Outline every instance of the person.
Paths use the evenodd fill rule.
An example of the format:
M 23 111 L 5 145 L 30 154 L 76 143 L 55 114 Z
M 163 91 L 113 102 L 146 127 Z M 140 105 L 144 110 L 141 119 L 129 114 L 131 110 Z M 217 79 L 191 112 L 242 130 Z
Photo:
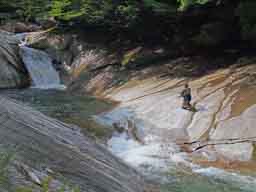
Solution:
M 181 97 L 183 97 L 183 101 L 182 108 L 187 110 L 191 110 L 192 109 L 192 105 L 190 103 L 192 99 L 191 93 L 191 89 L 187 83 L 186 83 L 184 87 L 184 88 L 181 93 Z

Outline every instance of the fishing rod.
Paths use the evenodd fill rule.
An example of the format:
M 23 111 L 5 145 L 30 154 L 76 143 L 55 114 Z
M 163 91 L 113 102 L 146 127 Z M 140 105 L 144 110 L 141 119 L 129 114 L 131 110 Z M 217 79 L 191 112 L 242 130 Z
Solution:
M 256 140 L 253 140 L 247 139 L 245 140 L 237 141 L 233 142 L 229 142 L 215 143 L 207 143 L 203 145 L 197 147 L 192 151 L 194 152 L 199 150 L 205 147 L 209 146 L 224 145 L 229 145 L 243 143 L 256 143 Z
M 256 136 L 252 137 L 244 138 L 236 138 L 222 139 L 208 140 L 201 140 L 189 142 L 177 143 L 179 145 L 193 145 L 199 143 L 199 146 L 194 149 L 193 149 L 192 153 L 193 152 L 197 151 L 208 146 L 225 145 L 229 145 L 243 143 L 256 143 Z M 205 142 L 205 144 L 200 145 L 200 143 L 202 143 Z
M 211 142 L 226 141 L 230 141 L 245 140 L 252 139 L 256 139 L 256 136 L 253 137 L 241 138 L 236 137 L 238 138 L 233 138 L 221 139 L 207 140 L 198 140 L 190 142 L 185 142 L 180 144 L 188 145 L 192 145 L 198 143 L 206 142 L 210 142 L 211 140 Z

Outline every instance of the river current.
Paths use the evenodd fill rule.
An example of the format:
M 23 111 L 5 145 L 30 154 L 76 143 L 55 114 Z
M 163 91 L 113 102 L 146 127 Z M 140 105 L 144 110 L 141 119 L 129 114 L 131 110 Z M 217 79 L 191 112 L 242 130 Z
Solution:
M 161 192 L 245 192 L 254 192 L 256 188 L 256 174 L 251 173 L 246 175 L 239 172 L 229 172 L 219 169 L 211 167 L 205 168 L 189 163 L 186 159 L 186 154 L 178 152 L 178 149 L 173 145 L 169 146 L 169 153 L 158 154 L 159 149 L 164 147 L 156 144 L 148 146 L 141 145 L 124 134 L 116 134 L 108 142 L 108 146 L 113 153 L 123 159 L 128 163 L 141 171 L 150 181 L 161 185 Z M 79 96 L 70 94 L 63 90 L 52 90 L 30 89 L 24 90 L 14 90 L 2 92 L 3 94 L 9 97 L 20 101 L 46 114 L 63 121 L 81 126 L 85 128 L 88 124 L 90 118 L 94 118 L 103 111 L 111 109 L 111 104 L 104 101 L 98 101 L 91 97 Z

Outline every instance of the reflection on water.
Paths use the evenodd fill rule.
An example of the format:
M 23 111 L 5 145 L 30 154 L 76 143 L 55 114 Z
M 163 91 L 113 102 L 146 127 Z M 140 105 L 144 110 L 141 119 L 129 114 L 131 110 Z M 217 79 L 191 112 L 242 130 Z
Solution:
M 94 115 L 98 114 L 103 111 L 111 109 L 112 105 L 110 102 L 96 99 L 90 96 L 84 96 L 74 95 L 65 91 L 61 90 L 51 90 L 29 89 L 23 90 L 14 90 L 2 91 L 2 94 L 22 102 L 34 108 L 47 115 L 60 120 L 67 123 L 78 125 L 79 127 L 86 128 L 87 131 L 89 131 L 98 136 L 104 136 L 106 129 L 96 124 L 92 117 Z

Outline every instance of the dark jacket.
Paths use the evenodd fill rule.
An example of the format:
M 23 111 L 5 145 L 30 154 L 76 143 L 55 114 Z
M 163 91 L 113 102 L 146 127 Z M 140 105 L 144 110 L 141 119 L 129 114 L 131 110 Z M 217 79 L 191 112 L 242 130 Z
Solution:
M 191 93 L 191 89 L 189 88 L 185 88 L 181 93 L 181 95 L 184 99 L 186 101 L 191 101 L 192 98 Z

